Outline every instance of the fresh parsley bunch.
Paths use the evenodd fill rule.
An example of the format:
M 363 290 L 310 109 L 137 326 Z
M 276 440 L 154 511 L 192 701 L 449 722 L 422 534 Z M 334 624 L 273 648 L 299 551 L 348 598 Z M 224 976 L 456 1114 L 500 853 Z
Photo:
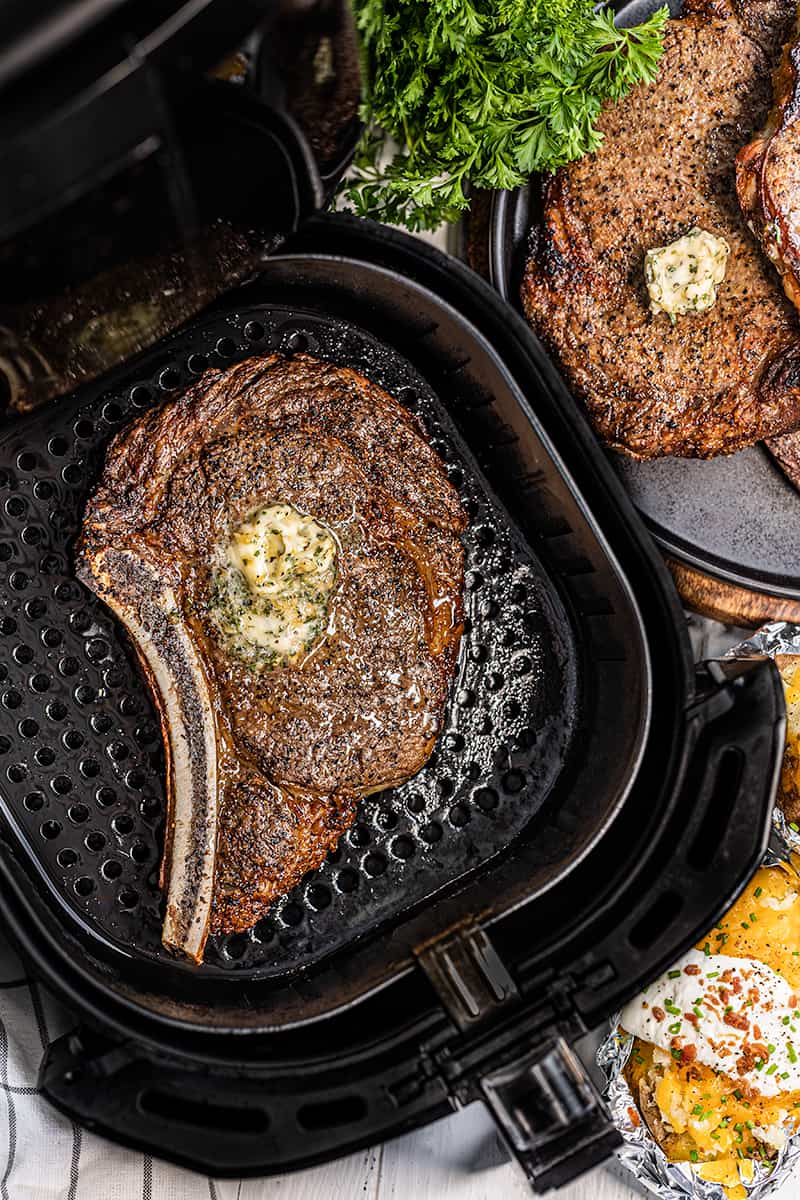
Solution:
M 601 138 L 594 127 L 603 101 L 620 99 L 636 84 L 654 80 L 661 49 L 661 33 L 669 12 L 663 7 L 642 26 L 618 30 L 609 11 L 595 11 L 593 0 L 353 0 L 365 58 L 366 89 L 363 113 L 367 128 L 345 195 L 358 213 L 414 229 L 431 228 L 444 220 L 455 220 L 468 205 L 465 185 L 497 190 L 519 186 L 533 171 L 550 171 L 598 147 Z

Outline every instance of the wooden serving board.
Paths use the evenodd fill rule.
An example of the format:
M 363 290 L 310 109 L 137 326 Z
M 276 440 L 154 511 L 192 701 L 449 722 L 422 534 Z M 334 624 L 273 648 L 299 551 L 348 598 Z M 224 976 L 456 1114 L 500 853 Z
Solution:
M 743 588 L 720 580 L 667 556 L 666 562 L 675 582 L 679 594 L 685 606 L 701 615 L 729 624 L 747 628 L 755 628 L 767 622 L 783 620 L 800 623 L 800 600 L 787 599 Z

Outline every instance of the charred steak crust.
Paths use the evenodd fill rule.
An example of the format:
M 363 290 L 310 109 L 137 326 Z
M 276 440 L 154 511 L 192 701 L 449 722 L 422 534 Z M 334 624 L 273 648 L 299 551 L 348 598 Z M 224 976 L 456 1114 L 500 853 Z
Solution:
M 800 426 L 800 325 L 747 228 L 736 199 L 734 163 L 737 151 L 768 114 L 770 58 L 795 10 L 780 0 L 754 0 L 735 11 L 723 0 L 688 6 L 685 17 L 668 22 L 657 82 L 636 89 L 625 102 L 604 107 L 598 125 L 605 139 L 598 152 L 561 170 L 545 184 L 543 220 L 534 231 L 521 292 L 527 318 L 557 358 L 576 394 L 584 401 L 598 434 L 611 446 L 641 459 L 670 455 L 710 458 Z M 650 314 L 643 272 L 645 251 L 674 241 L 694 226 L 726 239 L 731 251 L 716 305 L 704 314 L 681 317 L 673 327 L 666 316 Z
M 800 491 L 800 432 L 795 432 L 776 438 L 768 439 L 765 444 L 767 448 L 788 479 L 796 488 Z
M 796 307 L 800 307 L 800 235 L 796 215 L 800 183 L 800 48 L 795 30 L 794 39 L 785 46 L 773 82 L 774 102 L 764 127 L 738 154 L 736 162 L 736 182 L 739 201 L 746 220 L 780 275 L 786 295 Z
M 274 356 L 247 360 L 225 371 L 211 370 L 182 395 L 145 414 L 113 441 L 97 491 L 89 502 L 76 558 L 79 577 L 108 598 L 101 567 L 110 550 L 129 549 L 170 586 L 202 662 L 216 726 L 219 792 L 211 930 L 218 933 L 246 929 L 329 852 L 352 821 L 359 797 L 409 778 L 425 764 L 440 728 L 461 635 L 464 556 L 460 535 L 467 523 L 457 495 L 417 419 L 377 386 L 351 370 L 304 356 Z M 287 503 L 327 525 L 338 541 L 338 564 L 327 632 L 301 662 L 257 672 L 225 651 L 209 617 L 212 585 L 209 552 L 258 504 Z M 167 846 L 175 816 L 174 778 L 171 782 Z M 136 597 L 115 597 L 114 610 L 123 613 L 126 599 L 136 608 Z

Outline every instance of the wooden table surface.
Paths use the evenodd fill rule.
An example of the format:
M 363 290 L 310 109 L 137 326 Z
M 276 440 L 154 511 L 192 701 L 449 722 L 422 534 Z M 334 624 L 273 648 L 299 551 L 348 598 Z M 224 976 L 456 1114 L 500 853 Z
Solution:
M 517 1167 L 509 1162 L 483 1106 L 476 1104 L 417 1132 L 339 1162 L 305 1172 L 269 1180 L 216 1183 L 217 1200 L 530 1200 L 532 1193 Z M 640 1200 L 641 1195 L 608 1168 L 603 1166 L 566 1188 L 549 1194 L 556 1200 Z M 794 1180 L 773 1194 L 773 1200 L 799 1200 L 800 1181 Z

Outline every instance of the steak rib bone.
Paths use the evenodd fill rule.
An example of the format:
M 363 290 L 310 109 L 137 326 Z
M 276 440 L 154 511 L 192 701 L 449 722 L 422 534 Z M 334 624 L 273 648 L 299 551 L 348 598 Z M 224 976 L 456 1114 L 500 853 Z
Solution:
M 130 550 L 108 549 L 97 551 L 79 572 L 123 623 L 132 638 L 158 704 L 166 750 L 171 811 L 167 820 L 168 844 L 162 871 L 162 886 L 166 884 L 167 900 L 162 939 L 165 945 L 197 963 L 201 962 L 208 932 L 213 894 L 217 833 L 217 735 L 205 673 L 172 588 L 147 561 Z

